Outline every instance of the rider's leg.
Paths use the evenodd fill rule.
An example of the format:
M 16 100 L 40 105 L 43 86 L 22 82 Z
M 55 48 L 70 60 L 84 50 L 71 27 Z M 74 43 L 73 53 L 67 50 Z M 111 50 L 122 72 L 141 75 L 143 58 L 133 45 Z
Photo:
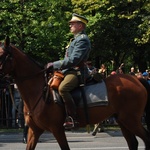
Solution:
M 79 82 L 78 84 L 78 78 L 75 73 L 70 73 L 72 74 L 67 74 L 64 79 L 61 83 L 59 87 L 59 92 L 65 104 L 66 111 L 67 115 L 72 116 L 70 117 L 74 120 L 73 121 L 69 120 L 69 122 L 67 121 L 64 125 L 67 129 L 67 124 L 70 128 L 70 126 L 74 127 L 75 123 L 74 125 L 76 118 L 76 107 L 71 95 L 70 92 L 71 91 L 78 86 Z

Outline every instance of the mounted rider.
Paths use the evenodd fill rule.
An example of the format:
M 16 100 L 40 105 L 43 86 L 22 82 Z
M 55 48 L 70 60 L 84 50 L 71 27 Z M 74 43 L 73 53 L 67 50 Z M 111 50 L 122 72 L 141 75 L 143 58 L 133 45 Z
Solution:
M 85 63 L 88 59 L 91 48 L 90 40 L 89 39 L 85 32 L 86 25 L 89 21 L 84 17 L 74 13 L 72 16 L 72 18 L 69 22 L 70 31 L 74 34 L 74 38 L 72 39 L 67 47 L 64 59 L 48 63 L 46 68 L 51 68 L 61 70 L 65 76 L 63 81 L 61 83 L 58 90 L 64 102 L 67 116 L 66 121 L 64 124 L 65 129 L 66 128 L 73 128 L 78 126 L 76 108 L 74 101 L 70 93 L 72 90 L 79 86 L 79 80 L 77 75 L 77 71 L 78 69 L 81 73 L 82 79 L 85 80 L 85 79 L 88 75 L 88 70 Z

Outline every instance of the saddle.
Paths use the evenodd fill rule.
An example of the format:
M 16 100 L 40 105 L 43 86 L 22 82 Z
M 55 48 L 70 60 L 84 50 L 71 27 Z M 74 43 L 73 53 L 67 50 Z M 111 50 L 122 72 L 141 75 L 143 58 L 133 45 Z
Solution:
M 76 105 L 76 107 L 84 107 L 84 101 L 86 100 L 87 107 L 91 107 L 98 106 L 108 105 L 108 98 L 107 91 L 105 83 L 102 79 L 97 81 L 95 79 L 91 78 L 85 83 L 87 84 L 83 87 L 78 87 L 71 92 L 72 97 Z M 51 90 L 53 97 L 54 102 L 56 102 L 58 104 L 63 105 L 63 101 L 60 95 L 59 94 L 57 89 L 51 89 Z M 83 90 L 84 92 L 85 97 L 83 97 Z

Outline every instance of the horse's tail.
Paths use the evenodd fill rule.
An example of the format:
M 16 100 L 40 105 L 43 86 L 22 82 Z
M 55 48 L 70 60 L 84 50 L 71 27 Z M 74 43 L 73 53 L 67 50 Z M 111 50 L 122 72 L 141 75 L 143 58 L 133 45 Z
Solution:
M 146 89 L 147 91 L 148 96 L 147 99 L 147 103 L 145 109 L 145 122 L 147 126 L 147 128 L 150 132 L 150 86 L 148 82 L 144 79 L 140 78 L 139 80 L 143 85 Z

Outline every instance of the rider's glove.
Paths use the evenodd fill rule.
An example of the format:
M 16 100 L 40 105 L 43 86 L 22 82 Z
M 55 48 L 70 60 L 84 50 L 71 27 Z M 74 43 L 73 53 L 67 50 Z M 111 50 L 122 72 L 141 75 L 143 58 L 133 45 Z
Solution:
M 53 64 L 54 63 L 50 62 L 46 65 L 47 72 L 49 72 L 53 70 Z

